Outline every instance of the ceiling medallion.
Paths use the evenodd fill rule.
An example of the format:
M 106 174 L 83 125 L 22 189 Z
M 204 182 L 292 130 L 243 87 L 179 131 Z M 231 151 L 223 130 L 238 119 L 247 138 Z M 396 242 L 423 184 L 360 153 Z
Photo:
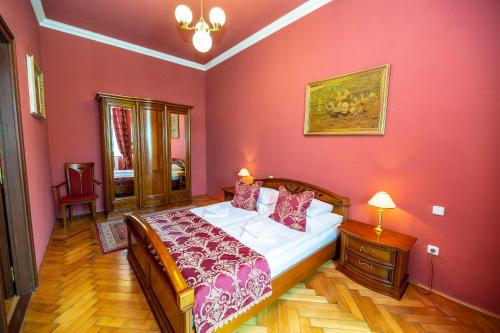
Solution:
M 189 30 L 195 30 L 192 41 L 195 48 L 200 52 L 204 53 L 210 50 L 212 46 L 212 39 L 209 32 L 217 32 L 224 25 L 226 18 L 224 11 L 221 8 L 217 7 L 212 8 L 209 14 L 209 17 L 212 27 L 203 19 L 203 0 L 201 0 L 201 16 L 198 22 L 194 26 L 190 26 L 193 16 L 189 7 L 182 4 L 177 6 L 175 10 L 175 16 L 178 23 L 180 23 L 182 29 Z

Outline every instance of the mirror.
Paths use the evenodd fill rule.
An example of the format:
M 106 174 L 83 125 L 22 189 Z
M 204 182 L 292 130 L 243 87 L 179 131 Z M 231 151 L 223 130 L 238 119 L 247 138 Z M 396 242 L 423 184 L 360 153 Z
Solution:
M 132 114 L 132 109 L 119 106 L 112 106 L 110 109 L 112 135 L 113 171 L 114 193 L 116 198 L 130 197 L 135 195 L 134 180 L 134 157 L 132 123 L 133 119 Z
M 170 113 L 171 133 L 170 139 L 171 159 L 171 191 L 186 190 L 186 186 L 187 166 L 186 168 L 187 160 L 186 158 L 187 154 L 186 125 L 186 115 L 184 114 Z

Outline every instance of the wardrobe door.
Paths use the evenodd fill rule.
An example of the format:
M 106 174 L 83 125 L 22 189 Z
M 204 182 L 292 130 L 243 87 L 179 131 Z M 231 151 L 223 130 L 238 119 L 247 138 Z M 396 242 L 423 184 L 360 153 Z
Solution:
M 135 102 L 126 100 L 106 98 L 103 104 L 102 116 L 104 145 L 103 154 L 105 203 L 107 213 L 133 210 L 139 208 L 139 204 L 137 168 L 137 115 Z
M 168 107 L 169 133 L 169 199 L 171 203 L 191 199 L 190 144 L 190 123 L 189 110 L 184 108 L 180 108 Z
M 141 209 L 166 204 L 167 202 L 167 181 L 166 168 L 167 164 L 166 129 L 167 120 L 166 117 L 166 105 L 154 103 L 142 102 L 139 105 L 140 122 L 141 152 Z

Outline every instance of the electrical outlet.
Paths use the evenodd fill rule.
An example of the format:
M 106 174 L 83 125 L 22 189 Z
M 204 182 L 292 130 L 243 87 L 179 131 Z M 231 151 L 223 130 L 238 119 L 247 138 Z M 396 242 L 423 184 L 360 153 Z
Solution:
M 427 253 L 431 254 L 432 255 L 439 256 L 439 247 L 438 247 L 434 245 L 430 245 L 430 243 L 427 247 Z
M 271 175 L 268 177 L 271 178 L 271 179 L 275 177 Z
M 432 208 L 432 214 L 440 216 L 444 216 L 445 214 L 445 207 L 439 206 L 434 205 Z

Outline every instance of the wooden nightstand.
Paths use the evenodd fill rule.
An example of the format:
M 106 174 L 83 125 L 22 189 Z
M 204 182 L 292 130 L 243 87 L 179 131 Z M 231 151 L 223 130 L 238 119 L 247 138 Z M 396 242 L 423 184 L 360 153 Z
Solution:
M 341 250 L 340 257 L 338 261 L 337 269 L 353 280 L 373 290 L 400 300 L 408 284 L 408 277 L 407 270 L 410 250 L 417 239 L 413 237 L 388 230 L 384 230 L 379 236 L 374 230 L 374 226 L 356 221 L 349 220 L 341 224 L 339 228 L 341 232 Z
M 234 195 L 235 188 L 234 186 L 231 186 L 223 188 L 224 194 L 224 199 L 225 201 L 229 201 L 233 199 Z

